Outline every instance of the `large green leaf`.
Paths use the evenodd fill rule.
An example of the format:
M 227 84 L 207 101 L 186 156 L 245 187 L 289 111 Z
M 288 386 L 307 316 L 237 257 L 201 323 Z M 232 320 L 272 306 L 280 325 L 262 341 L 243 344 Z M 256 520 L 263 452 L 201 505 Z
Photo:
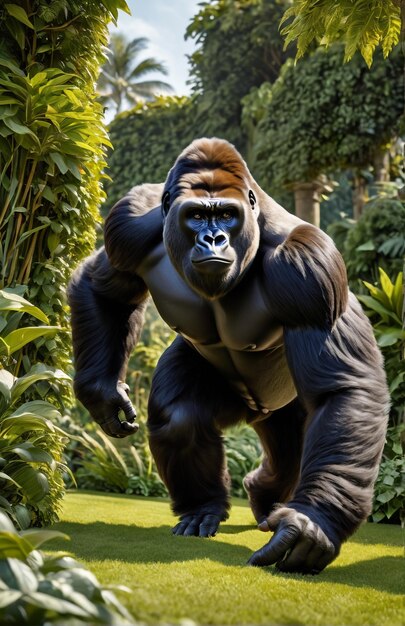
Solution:
M 45 543 L 51 540 L 56 539 L 63 539 L 68 540 L 71 538 L 65 534 L 58 531 L 47 530 L 39 529 L 29 529 L 20 533 L 20 536 L 30 544 L 32 548 L 36 549 Z
M 14 330 L 3 338 L 4 342 L 7 343 L 9 355 L 19 350 L 25 345 L 37 338 L 53 334 L 62 328 L 58 326 L 38 326 L 34 327 L 27 327 Z
M 16 380 L 11 391 L 11 404 L 14 404 L 31 385 L 41 380 L 56 381 L 58 382 L 63 381 L 69 381 L 70 377 L 61 370 L 48 368 L 42 364 L 35 364 L 27 374 L 21 377 Z
M 49 483 L 46 475 L 42 472 L 37 470 L 30 465 L 22 461 L 16 461 L 11 464 L 10 462 L 8 471 L 10 474 L 21 487 L 24 491 L 25 497 L 31 502 L 38 502 L 44 498 L 49 492 Z
M 54 460 L 51 454 L 39 447 L 28 441 L 20 444 L 11 448 L 11 451 L 17 455 L 21 459 L 28 462 L 33 463 L 45 463 L 52 467 Z
M 49 323 L 47 316 L 37 307 L 32 304 L 22 297 L 14 293 L 4 290 L 0 290 L 0 310 L 7 311 L 15 311 L 26 312 L 47 324 Z
M 18 559 L 25 560 L 32 550 L 31 544 L 15 532 L 4 531 L 0 531 L 0 559 L 16 558 Z
M 29 19 L 27 14 L 25 10 L 20 5 L 5 3 L 5 7 L 9 14 L 20 22 L 32 29 L 34 29 L 34 25 L 32 23 Z

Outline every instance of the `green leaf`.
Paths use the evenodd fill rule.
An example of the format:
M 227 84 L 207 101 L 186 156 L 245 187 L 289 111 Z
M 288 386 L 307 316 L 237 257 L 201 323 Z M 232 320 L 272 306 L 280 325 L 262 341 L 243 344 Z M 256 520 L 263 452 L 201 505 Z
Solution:
M 58 382 L 71 380 L 69 376 L 60 370 L 49 368 L 43 365 L 37 364 L 25 375 L 16 380 L 11 391 L 11 403 L 14 404 L 31 385 L 41 380 L 51 380 L 49 381 L 57 380 Z
M 10 15 L 17 19 L 20 22 L 32 29 L 34 29 L 34 26 L 31 21 L 30 21 L 26 12 L 22 7 L 15 4 L 11 4 L 5 3 L 5 7 Z
M 356 250 L 360 252 L 361 251 L 373 251 L 375 250 L 375 246 L 372 240 L 370 240 L 365 243 L 357 247 Z
M 22 297 L 14 293 L 4 290 L 0 290 L 0 310 L 5 311 L 15 311 L 26 312 L 38 319 L 42 321 L 46 324 L 49 323 L 47 316 L 37 307 L 32 304 Z
M 23 596 L 22 592 L 13 590 L 9 590 L 7 591 L 1 591 L 0 596 L 0 609 L 6 608 L 8 606 L 13 603 L 18 601 Z
M 52 334 L 61 329 L 59 326 L 37 326 L 35 327 L 27 327 L 15 330 L 8 334 L 4 339 L 9 348 L 10 354 L 14 353 L 28 343 L 38 338 Z
M 0 531 L 0 559 L 4 559 L 15 558 L 23 560 L 28 556 L 32 549 L 29 543 L 15 532 L 4 531 Z M 1 576 L 1 564 L 0 566 L 0 578 Z
M 20 536 L 24 538 L 28 542 L 32 548 L 36 549 L 41 546 L 45 543 L 51 540 L 55 539 L 59 539 L 70 540 L 70 537 L 62 532 L 49 530 L 37 529 L 29 529 L 20 533 Z
M 52 160 L 57 166 L 59 170 L 63 175 L 67 173 L 69 169 L 69 168 L 61 154 L 54 152 L 53 152 L 49 154 L 49 155 Z
M 11 118 L 6 118 L 3 120 L 5 125 L 16 134 L 19 135 L 29 134 L 35 137 L 35 135 L 31 130 L 31 129 L 24 125 L 17 122 Z
M 45 463 L 51 466 L 54 462 L 53 456 L 45 450 L 36 446 L 30 442 L 25 442 L 17 446 L 12 447 L 11 450 L 14 453 L 21 459 L 31 463 Z

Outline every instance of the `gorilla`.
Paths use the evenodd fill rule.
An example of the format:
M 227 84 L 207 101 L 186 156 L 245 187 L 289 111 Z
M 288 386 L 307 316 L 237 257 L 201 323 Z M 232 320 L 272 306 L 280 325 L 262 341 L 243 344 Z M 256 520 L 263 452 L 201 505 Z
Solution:
M 89 258 L 76 270 L 69 287 L 76 374 L 74 392 L 108 436 L 127 437 L 138 429 L 125 378 L 128 359 L 138 339 L 149 293 L 163 319 L 178 335 L 162 356 L 155 371 L 148 406 L 148 430 L 150 447 L 160 475 L 170 494 L 173 512 L 180 517 L 173 535 L 212 537 L 229 512 L 229 479 L 221 434 L 223 429 L 241 422 L 249 423 L 259 436 L 263 449 L 262 464 L 243 481 L 260 531 L 275 531 L 270 541 L 250 557 L 249 564 L 261 567 L 273 564 L 282 571 L 317 574 L 338 555 L 340 547 L 370 513 L 375 478 L 384 443 L 389 400 L 382 360 L 369 322 L 355 297 L 349 292 L 343 259 L 326 233 L 287 212 L 258 186 L 237 150 L 226 141 L 216 138 L 197 139 L 179 155 L 164 184 L 137 185 L 111 209 L 105 224 L 105 246 Z

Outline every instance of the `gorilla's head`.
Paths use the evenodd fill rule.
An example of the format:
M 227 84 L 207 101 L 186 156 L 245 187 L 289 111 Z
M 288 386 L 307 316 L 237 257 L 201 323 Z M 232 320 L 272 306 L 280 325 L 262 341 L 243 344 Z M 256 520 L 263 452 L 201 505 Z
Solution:
M 252 188 L 256 186 L 243 159 L 233 146 L 224 140 L 204 138 L 194 141 L 177 159 L 167 178 L 162 199 L 162 208 L 164 219 L 164 242 L 172 263 L 189 286 L 203 296 L 210 299 L 219 298 L 231 290 L 255 257 L 259 245 L 258 208 L 255 195 Z

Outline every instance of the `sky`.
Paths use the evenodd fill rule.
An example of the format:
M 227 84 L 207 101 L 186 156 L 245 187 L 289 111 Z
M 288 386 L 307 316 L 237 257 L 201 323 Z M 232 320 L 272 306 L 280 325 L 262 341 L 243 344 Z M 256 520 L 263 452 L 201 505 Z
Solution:
M 128 38 L 132 39 L 143 36 L 149 39 L 149 46 L 139 58 L 153 57 L 164 63 L 169 72 L 167 78 L 157 74 L 150 74 L 150 79 L 161 79 L 169 83 L 173 86 L 176 95 L 188 95 L 191 89 L 186 84 L 188 73 L 188 67 L 186 55 L 192 53 L 194 46 L 194 41 L 190 40 L 184 41 L 184 34 L 191 19 L 199 10 L 198 4 L 200 0 L 127 0 L 132 15 L 130 16 L 120 10 L 116 29 L 113 25 L 110 29 L 111 32 L 118 31 L 124 33 Z

